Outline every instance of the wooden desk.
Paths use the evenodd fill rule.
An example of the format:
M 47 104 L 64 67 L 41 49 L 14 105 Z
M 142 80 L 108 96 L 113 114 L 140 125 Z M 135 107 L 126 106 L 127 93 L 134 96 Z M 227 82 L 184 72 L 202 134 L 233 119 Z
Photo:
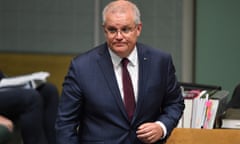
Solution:
M 240 144 L 240 130 L 226 129 L 194 129 L 180 128 L 176 128 L 168 139 L 167 144 Z

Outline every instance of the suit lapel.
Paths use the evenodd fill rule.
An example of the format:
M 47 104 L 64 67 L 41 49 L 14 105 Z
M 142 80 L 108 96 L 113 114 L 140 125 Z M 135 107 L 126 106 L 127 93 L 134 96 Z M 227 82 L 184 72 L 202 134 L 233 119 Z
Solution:
M 121 96 L 120 92 L 115 75 L 113 68 L 113 66 L 110 55 L 107 49 L 107 45 L 105 44 L 106 45 L 102 47 L 99 52 L 100 58 L 99 56 L 98 62 L 100 69 L 103 74 L 105 79 L 112 94 L 117 102 L 117 103 L 120 108 L 121 112 L 122 112 L 126 119 L 128 119 L 127 114 L 125 110 L 125 109 Z
M 111 90 L 112 94 L 117 102 L 118 106 L 123 114 L 126 120 L 128 120 L 127 114 L 125 109 L 124 104 L 122 100 L 120 92 L 115 75 L 112 64 L 110 55 L 107 48 L 107 47 L 106 43 L 105 46 L 102 47 L 99 52 L 99 56 L 98 63 L 100 67 L 100 69 L 104 76 L 108 85 L 109 89 Z M 139 75 L 138 94 L 138 100 L 136 106 L 136 108 L 132 122 L 132 124 L 135 120 L 137 116 L 141 111 L 141 107 L 142 108 L 144 104 L 144 100 L 146 97 L 145 85 L 147 81 L 148 76 L 150 67 L 151 58 L 147 50 L 148 49 L 145 49 L 143 45 L 137 44 L 137 48 L 139 63 Z
M 138 99 L 135 112 L 134 114 L 133 121 L 134 121 L 137 116 L 141 111 L 141 107 L 142 108 L 144 104 L 144 100 L 146 97 L 146 84 L 150 68 L 150 64 L 151 58 L 148 52 L 147 53 L 147 49 L 144 48 L 143 45 L 138 44 L 137 47 L 138 52 L 139 68 L 139 72 L 138 95 Z

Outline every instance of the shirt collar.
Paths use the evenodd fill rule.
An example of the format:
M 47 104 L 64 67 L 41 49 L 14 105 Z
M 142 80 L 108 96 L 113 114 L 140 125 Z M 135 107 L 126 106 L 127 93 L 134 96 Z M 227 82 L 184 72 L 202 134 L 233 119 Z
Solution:
M 117 55 L 109 48 L 108 48 L 112 61 L 112 62 L 114 66 L 115 67 L 121 66 L 120 65 L 120 61 L 121 63 L 122 58 Z M 130 62 L 129 64 L 133 66 L 136 66 L 137 64 L 137 59 L 138 61 L 137 56 L 137 50 L 136 45 L 133 50 L 128 57 L 127 57 Z

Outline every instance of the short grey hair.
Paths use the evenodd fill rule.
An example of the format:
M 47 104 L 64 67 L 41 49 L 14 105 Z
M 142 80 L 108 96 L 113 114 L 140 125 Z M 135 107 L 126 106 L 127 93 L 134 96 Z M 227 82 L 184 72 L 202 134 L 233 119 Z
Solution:
M 102 12 L 102 24 L 104 25 L 106 21 L 106 13 L 110 11 L 114 12 L 116 11 L 120 11 L 124 12 L 126 8 L 126 6 L 131 6 L 132 9 L 134 13 L 135 23 L 136 24 L 140 24 L 141 22 L 141 18 L 140 18 L 141 16 L 139 8 L 133 3 L 129 1 L 125 0 L 123 0 L 127 3 L 126 4 L 118 5 L 114 4 L 117 2 L 115 1 L 111 2 L 105 6 L 105 7 Z

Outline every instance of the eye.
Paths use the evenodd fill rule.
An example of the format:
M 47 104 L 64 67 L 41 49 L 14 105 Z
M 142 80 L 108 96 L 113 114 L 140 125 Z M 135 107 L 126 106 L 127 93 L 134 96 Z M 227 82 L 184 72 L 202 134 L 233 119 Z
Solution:
M 117 29 L 113 28 L 108 28 L 107 31 L 112 34 L 117 33 Z
M 122 32 L 127 34 L 128 33 L 131 31 L 131 28 L 127 27 L 121 29 Z

